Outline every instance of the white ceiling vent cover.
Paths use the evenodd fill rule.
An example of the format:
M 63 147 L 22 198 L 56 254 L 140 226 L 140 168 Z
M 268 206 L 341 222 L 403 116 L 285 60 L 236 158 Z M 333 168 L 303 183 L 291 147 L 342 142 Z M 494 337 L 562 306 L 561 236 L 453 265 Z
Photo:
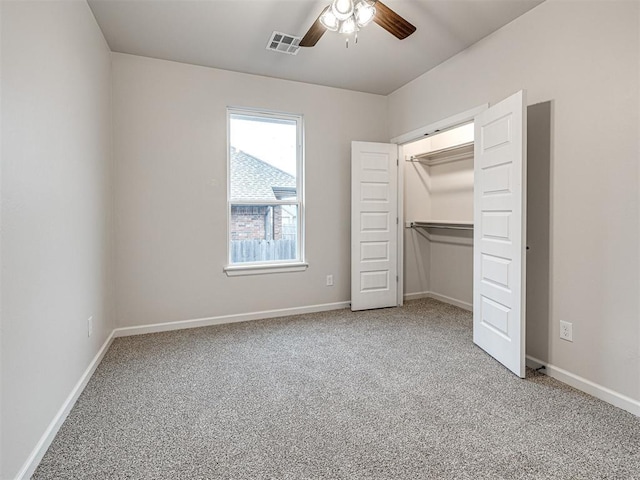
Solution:
M 295 55 L 298 53 L 301 37 L 297 37 L 280 32 L 274 31 L 271 36 L 269 41 L 265 49 L 291 55 Z

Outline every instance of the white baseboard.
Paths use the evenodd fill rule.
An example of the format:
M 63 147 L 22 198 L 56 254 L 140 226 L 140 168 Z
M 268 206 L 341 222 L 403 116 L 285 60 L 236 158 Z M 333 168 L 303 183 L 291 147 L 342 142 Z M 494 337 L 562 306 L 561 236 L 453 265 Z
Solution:
M 403 297 L 405 301 L 420 299 L 425 298 L 431 298 L 430 296 L 430 292 L 426 291 L 427 292 L 417 292 L 404 294 Z
M 469 303 L 443 295 L 434 292 L 430 292 L 430 297 L 437 300 L 456 306 L 469 311 L 473 311 L 473 306 Z
M 640 401 L 636 400 L 579 376 L 551 364 L 542 361 L 534 357 L 526 356 L 527 366 L 534 368 L 541 366 L 546 368 L 542 371 L 547 375 L 586 393 L 635 415 L 640 417 Z
M 418 292 L 405 294 L 404 297 L 405 300 L 413 300 L 423 298 L 432 298 L 458 307 L 469 311 L 473 311 L 473 306 L 469 303 L 430 291 L 424 292 Z
M 192 328 L 264 319 L 319 312 L 347 308 L 351 305 L 349 301 L 309 306 L 270 310 L 246 313 L 177 321 L 155 324 L 116 328 L 114 331 L 114 337 L 120 337 Z
M 111 332 L 96 355 L 94 357 L 58 411 L 22 467 L 16 476 L 16 480 L 28 480 L 33 474 L 66 418 L 106 353 L 114 339 L 114 332 Z

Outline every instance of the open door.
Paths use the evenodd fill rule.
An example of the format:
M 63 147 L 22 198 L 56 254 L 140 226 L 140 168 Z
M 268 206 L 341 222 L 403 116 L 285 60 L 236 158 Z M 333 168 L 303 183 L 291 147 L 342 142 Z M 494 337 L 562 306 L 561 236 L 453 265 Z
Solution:
M 474 267 L 473 298 L 473 338 L 475 343 L 518 376 L 525 378 L 525 338 L 526 210 L 526 106 L 525 91 L 521 91 L 475 116 L 474 185 Z
M 351 259 L 351 310 L 361 310 L 397 306 L 397 260 L 398 202 L 397 194 L 398 148 L 396 144 L 361 142 L 353 141 L 352 146 Z

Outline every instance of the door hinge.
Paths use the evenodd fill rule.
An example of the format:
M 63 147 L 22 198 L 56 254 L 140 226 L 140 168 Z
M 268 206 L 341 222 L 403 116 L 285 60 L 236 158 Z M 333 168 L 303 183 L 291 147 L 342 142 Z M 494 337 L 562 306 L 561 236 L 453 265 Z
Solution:
M 396 282 L 400 281 L 399 280 L 399 278 L 396 274 Z
M 396 225 L 399 225 L 399 219 L 397 216 L 396 221 Z

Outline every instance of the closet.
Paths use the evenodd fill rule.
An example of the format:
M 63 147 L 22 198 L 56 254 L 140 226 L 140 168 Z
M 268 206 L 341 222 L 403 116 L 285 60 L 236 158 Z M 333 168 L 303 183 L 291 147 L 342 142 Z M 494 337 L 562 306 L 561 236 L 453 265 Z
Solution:
M 525 350 L 530 357 L 546 358 L 548 331 L 549 301 L 551 130 L 551 102 L 527 106 L 525 91 L 520 91 L 490 106 L 483 105 L 397 137 L 390 143 L 352 142 L 351 255 L 351 309 L 358 310 L 393 306 L 414 298 L 431 297 L 473 311 L 473 342 L 520 377 L 525 376 Z
M 471 310 L 473 301 L 473 255 L 474 131 L 473 122 L 403 145 L 404 177 L 404 292 L 406 300 L 429 296 Z
M 403 244 L 404 298 L 408 300 L 423 297 L 431 297 L 473 311 L 474 227 L 474 153 L 473 122 L 402 146 L 403 209 Z M 534 367 L 542 365 L 538 359 L 548 358 L 550 301 L 550 263 L 552 144 L 552 105 L 550 101 L 526 107 L 526 132 L 527 138 L 526 159 L 526 272 L 525 279 L 526 352 L 527 364 Z

